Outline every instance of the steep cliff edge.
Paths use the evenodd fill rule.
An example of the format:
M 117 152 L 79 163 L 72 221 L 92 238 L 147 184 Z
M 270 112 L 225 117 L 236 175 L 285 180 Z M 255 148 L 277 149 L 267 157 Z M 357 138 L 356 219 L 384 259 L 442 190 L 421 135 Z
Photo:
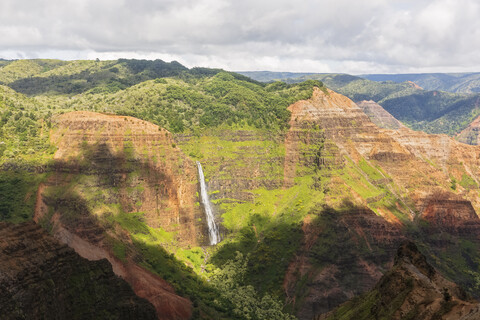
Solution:
M 328 208 L 308 216 L 303 225 L 303 238 L 301 246 L 288 268 L 283 285 L 288 302 L 299 319 L 311 319 L 314 315 L 326 312 L 343 302 L 372 288 L 385 271 L 392 265 L 392 258 L 397 247 L 405 238 L 399 226 L 388 222 L 368 209 L 351 207 L 340 210 L 335 210 Z
M 0 310 L 2 310 L 2 319 L 87 319 L 101 318 L 130 319 L 157 319 L 154 307 L 145 300 L 136 296 L 128 284 L 113 273 L 110 265 L 106 260 L 94 261 L 89 261 L 79 256 L 71 249 L 59 243 L 37 225 L 33 223 L 12 224 L 0 222 Z
M 437 268 L 473 293 L 475 285 L 474 279 L 480 270 L 477 263 L 480 229 L 477 213 L 479 208 L 478 196 L 479 162 L 480 148 L 460 143 L 444 135 L 429 135 L 422 132 L 416 132 L 402 126 L 395 130 L 382 129 L 376 126 L 357 105 L 349 99 L 330 90 L 316 89 L 311 99 L 296 102 L 288 108 L 291 112 L 290 129 L 285 138 L 284 186 L 289 189 L 299 183 L 301 177 L 309 177 L 312 181 L 309 189 L 321 191 L 324 195 L 324 210 L 317 205 L 303 221 L 303 241 L 287 270 L 284 285 L 287 301 L 300 319 L 309 319 L 316 313 L 324 312 L 373 286 L 392 263 L 395 249 L 402 239 L 411 238 L 418 240 Z M 455 257 L 448 260 L 446 252 Z
M 197 244 L 202 241 L 204 224 L 197 220 L 202 217 L 201 209 L 196 205 L 197 177 L 195 164 L 177 148 L 169 132 L 151 123 L 130 117 L 108 115 L 84 111 L 64 114 L 55 119 L 55 127 L 50 139 L 59 148 L 54 156 L 56 172 L 71 177 L 61 178 L 63 183 L 72 181 L 77 176 L 76 184 L 105 191 L 103 195 L 95 195 L 97 203 L 102 201 L 111 207 L 118 204 L 124 212 L 143 212 L 146 224 L 154 228 L 160 227 L 166 231 L 175 233 L 175 239 L 182 244 Z M 105 215 L 115 210 L 98 205 L 94 214 Z M 87 198 L 89 193 L 82 190 Z
M 459 133 L 457 134 L 456 139 L 461 142 L 468 144 L 475 145 L 479 145 L 480 143 L 480 117 L 477 117 L 464 129 Z
M 404 127 L 404 126 L 401 122 L 394 118 L 391 114 L 378 104 L 371 100 L 368 101 L 365 100 L 357 102 L 357 104 L 364 112 L 368 116 L 372 122 L 376 124 L 379 128 L 390 129 L 395 130 Z
M 469 300 L 464 291 L 455 284 L 442 277 L 427 261 L 425 257 L 418 250 L 414 243 L 406 242 L 398 249 L 395 259 L 395 264 L 380 280 L 372 290 L 343 304 L 328 314 L 315 317 L 316 320 L 344 319 L 399 319 L 416 319 L 420 320 L 447 319 L 480 319 L 480 306 L 478 302 Z
M 340 164 L 348 166 L 350 160 L 352 166 L 360 169 L 367 180 L 373 185 L 383 185 L 399 201 L 405 205 L 399 210 L 401 214 L 412 219 L 414 212 L 420 213 L 424 206 L 424 201 L 437 190 L 453 191 L 471 202 L 475 209 L 480 208 L 477 195 L 469 192 L 472 188 L 477 189 L 480 176 L 480 149 L 460 143 L 444 135 L 430 135 L 402 127 L 398 130 L 381 129 L 371 122 L 362 110 L 349 99 L 330 90 L 325 92 L 317 88 L 310 100 L 299 101 L 288 108 L 291 112 L 290 131 L 286 138 L 287 158 L 285 162 L 286 172 L 296 172 L 300 159 L 288 161 L 289 157 L 301 156 L 298 145 L 309 144 L 309 139 L 319 135 L 323 136 L 324 144 L 334 144 L 337 150 L 336 158 L 340 157 Z M 364 185 L 364 189 L 374 189 Z M 458 185 L 452 186 L 453 182 L 458 182 Z M 295 175 L 286 173 L 286 177 Z M 362 194 L 357 189 L 356 194 Z
M 160 255 L 166 255 L 161 246 L 180 246 L 193 245 L 203 242 L 203 230 L 202 215 L 199 207 L 195 206 L 197 185 L 196 169 L 191 161 L 175 146 L 169 133 L 152 124 L 134 118 L 106 115 L 89 112 L 74 112 L 58 116 L 50 138 L 58 148 L 54 158 L 54 173 L 39 187 L 34 219 L 53 233 L 56 238 L 76 250 L 81 256 L 90 260 L 108 259 L 115 273 L 130 283 L 136 294 L 148 300 L 155 306 L 159 319 L 189 319 L 192 313 L 192 304 L 189 300 L 176 295 L 173 286 L 143 266 L 147 258 L 140 252 L 148 247 L 158 247 Z
M 180 319 L 190 317 L 192 302 L 177 296 L 171 286 L 158 277 L 153 281 L 145 267 L 153 264 L 172 266 L 151 255 L 151 250 L 182 248 L 205 243 L 206 230 L 204 218 L 198 205 L 196 169 L 189 156 L 202 162 L 211 198 L 216 206 L 217 219 L 222 213 L 223 240 L 217 248 L 210 248 L 211 262 L 220 268 L 239 251 L 250 257 L 245 283 L 254 286 L 259 294 L 272 293 L 281 298 L 284 293 L 288 307 L 303 320 L 329 310 L 346 300 L 371 288 L 392 264 L 395 249 L 404 238 L 422 238 L 422 243 L 436 267 L 446 261 L 452 278 L 458 269 L 464 286 L 477 275 L 478 224 L 473 222 L 478 208 L 479 148 L 461 144 L 445 136 L 433 136 L 403 128 L 388 130 L 377 127 L 356 104 L 347 98 L 325 88 L 315 89 L 311 99 L 299 101 L 290 106 L 290 129 L 286 132 L 255 129 L 246 123 L 204 130 L 202 134 L 176 135 L 175 142 L 167 131 L 137 119 L 91 113 L 69 113 L 57 118 L 51 139 L 59 148 L 55 156 L 55 171 L 39 190 L 36 219 L 60 239 L 91 259 L 108 258 L 116 272 L 130 282 L 139 295 L 165 297 L 151 302 L 160 310 L 167 310 Z M 451 263 L 441 254 L 461 244 L 457 258 Z M 201 255 L 202 249 L 197 248 L 200 253 L 193 257 L 202 268 L 209 255 Z M 450 230 L 447 225 L 454 220 L 457 226 Z M 466 230 L 475 236 L 464 238 Z

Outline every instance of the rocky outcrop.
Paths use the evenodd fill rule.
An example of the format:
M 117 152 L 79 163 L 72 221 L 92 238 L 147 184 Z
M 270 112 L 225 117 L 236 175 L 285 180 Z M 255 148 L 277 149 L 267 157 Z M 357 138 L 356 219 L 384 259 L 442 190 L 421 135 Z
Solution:
M 301 249 L 289 266 L 284 285 L 287 299 L 300 319 L 310 319 L 316 313 L 325 312 L 342 302 L 371 288 L 392 263 L 395 249 L 401 240 L 410 237 L 421 237 L 431 256 L 441 255 L 442 250 L 449 250 L 462 243 L 468 243 L 458 255 L 463 264 L 475 266 L 476 248 L 480 247 L 478 240 L 480 228 L 476 211 L 480 208 L 478 196 L 478 181 L 480 177 L 480 148 L 459 143 L 446 135 L 430 135 L 400 126 L 395 130 L 383 129 L 374 124 L 357 105 L 347 98 L 330 90 L 315 89 L 311 99 L 297 102 L 290 106 L 291 115 L 290 128 L 285 140 L 286 152 L 284 167 L 284 187 L 292 186 L 297 176 L 319 174 L 328 176 L 328 185 L 324 188 L 326 204 L 338 208 L 348 207 L 345 201 L 353 202 L 356 207 L 371 207 L 377 214 L 367 209 L 361 209 L 362 214 L 348 214 L 342 209 L 338 209 L 337 217 L 329 220 L 322 215 L 315 219 L 319 223 L 311 225 L 304 221 L 304 237 Z M 436 263 L 444 272 L 458 267 L 455 262 L 447 264 Z M 466 277 L 462 274 L 460 284 L 466 285 Z M 418 227 L 422 234 L 415 233 Z M 455 278 L 451 271 L 449 276 Z
M 289 265 L 283 286 L 287 296 L 287 301 L 295 311 L 299 319 L 311 319 L 314 315 L 326 312 L 354 296 L 371 289 L 380 278 L 388 267 L 392 266 L 394 253 L 401 241 L 405 239 L 399 226 L 388 222 L 370 210 L 362 208 L 349 208 L 338 211 L 331 209 L 324 210 L 316 216 L 308 216 L 303 225 L 304 235 L 300 249 Z
M 192 312 L 192 304 L 188 299 L 178 296 L 172 286 L 157 275 L 139 265 L 143 260 L 132 240 L 133 236 L 128 228 L 134 223 L 142 223 L 145 228 L 162 229 L 175 235 L 175 245 L 195 245 L 203 242 L 204 232 L 203 215 L 196 203 L 197 178 L 195 165 L 175 145 L 170 133 L 152 124 L 130 117 L 113 116 L 88 112 L 75 112 L 58 116 L 50 140 L 59 147 L 54 157 L 53 173 L 38 189 L 34 220 L 49 229 L 56 238 L 72 248 L 83 257 L 93 261 L 106 258 L 116 274 L 130 284 L 137 295 L 150 301 L 157 311 L 158 319 L 190 319 Z M 115 215 L 122 215 L 128 221 L 123 225 L 115 220 Z M 141 221 L 128 216 L 141 211 Z M 120 255 L 114 251 L 115 245 L 123 247 Z
M 110 265 L 106 260 L 90 261 L 80 257 L 75 251 L 66 246 L 61 244 L 48 234 L 40 227 L 32 222 L 14 225 L 0 221 L 0 307 L 2 319 L 157 319 L 155 309 L 147 300 L 137 297 L 129 285 L 123 280 L 114 274 Z
M 372 122 L 380 128 L 396 130 L 405 126 L 395 118 L 387 111 L 377 103 L 371 100 L 368 101 L 364 100 L 363 101 L 357 102 L 357 104 L 369 118 Z
M 353 101 L 331 90 L 323 91 L 316 88 L 311 99 L 297 102 L 288 108 L 291 112 L 290 131 L 286 141 L 287 157 L 291 153 L 298 154 L 298 142 L 287 140 L 293 136 L 297 136 L 309 131 L 309 128 L 314 128 L 323 135 L 325 140 L 334 144 L 338 152 L 332 156 L 336 159 L 334 163 L 343 162 L 345 155 L 357 162 L 362 158 L 370 159 L 390 163 L 395 162 L 395 166 L 407 162 L 413 158 L 413 154 L 403 146 L 381 131 Z M 292 171 L 299 161 L 285 161 L 286 172 Z
M 195 163 L 187 157 L 176 147 L 173 138 L 169 132 L 151 123 L 130 117 L 109 115 L 83 111 L 64 114 L 55 119 L 55 128 L 51 135 L 51 140 L 58 148 L 54 156 L 56 162 L 55 169 L 62 177 L 56 177 L 64 183 L 68 183 L 78 175 L 86 175 L 91 177 L 88 186 L 99 187 L 105 190 L 105 198 L 97 200 L 106 203 L 119 204 L 124 212 L 144 212 L 147 225 L 162 228 L 168 232 L 174 232 L 180 244 L 197 244 L 203 241 L 205 224 L 198 220 L 203 217 L 200 207 L 196 206 L 197 178 Z
M 308 133 L 312 137 L 312 128 L 323 135 L 324 143 L 334 143 L 342 162 L 344 157 L 350 159 L 356 163 L 363 158 L 373 166 L 378 166 L 391 178 L 396 188 L 389 189 L 407 202 L 413 203 L 410 214 L 413 219 L 413 211 L 420 212 L 424 201 L 438 189 L 448 191 L 452 180 L 461 181 L 465 175 L 474 181 L 478 182 L 480 178 L 480 149 L 460 143 L 445 135 L 431 135 L 411 130 L 402 126 L 396 130 L 388 130 L 377 127 L 353 101 L 333 91 L 316 89 L 311 99 L 296 102 L 288 108 L 291 112 L 290 131 L 287 136 L 286 143 L 285 179 L 294 176 L 295 168 L 301 161 L 299 155 L 302 141 L 293 138 Z M 465 200 L 471 201 L 474 208 L 479 210 L 480 204 L 477 196 L 464 192 Z
M 393 268 L 383 276 L 373 290 L 342 305 L 330 313 L 316 316 L 316 320 L 339 319 L 379 319 L 383 318 L 390 319 L 415 319 L 422 320 L 445 319 L 480 319 L 480 305 L 474 301 L 470 301 L 464 291 L 456 285 L 442 277 L 426 260 L 425 256 L 420 253 L 414 243 L 406 242 L 398 249 Z
M 480 241 L 480 220 L 470 201 L 465 200 L 458 196 L 437 192 L 425 201 L 425 206 L 419 218 L 429 222 L 431 231 L 432 230 L 442 231 L 461 236 L 473 240 Z
M 480 143 L 480 116 L 476 118 L 468 125 L 468 127 L 462 130 L 456 137 L 457 140 L 464 143 L 472 145 L 479 145 Z

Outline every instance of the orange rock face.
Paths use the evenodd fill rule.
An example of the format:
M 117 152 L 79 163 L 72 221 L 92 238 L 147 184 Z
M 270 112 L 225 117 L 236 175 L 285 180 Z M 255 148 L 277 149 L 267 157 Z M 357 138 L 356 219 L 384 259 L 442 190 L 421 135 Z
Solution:
M 152 227 L 160 227 L 169 232 L 176 232 L 179 244 L 197 244 L 202 241 L 204 225 L 197 220 L 203 216 L 200 208 L 196 206 L 197 176 L 195 164 L 176 147 L 169 132 L 151 123 L 130 117 L 108 115 L 84 111 L 67 113 L 56 118 L 57 128 L 52 135 L 52 141 L 59 148 L 54 156 L 57 172 L 92 175 L 101 175 L 105 180 L 97 182 L 107 188 L 115 188 L 119 191 L 116 198 L 102 200 L 119 202 L 125 212 L 144 212 L 147 224 Z
M 374 185 L 380 185 L 394 196 L 397 202 L 377 208 L 377 214 L 367 209 L 342 212 L 328 227 L 335 229 L 335 234 L 312 224 L 310 220 L 304 221 L 304 239 L 301 247 L 288 269 L 284 284 L 287 300 L 296 310 L 296 315 L 302 319 L 311 319 L 314 314 L 324 312 L 344 301 L 371 288 L 392 263 L 394 250 L 401 240 L 409 236 L 403 224 L 409 220 L 415 225 L 417 219 L 428 221 L 428 226 L 422 232 L 432 233 L 447 232 L 453 236 L 478 241 L 480 236 L 478 185 L 480 178 L 480 147 L 464 145 L 445 135 L 430 135 L 412 130 L 400 125 L 395 130 L 383 129 L 374 124 L 358 106 L 347 98 L 332 91 L 316 89 L 311 99 L 297 102 L 288 107 L 291 112 L 290 128 L 285 141 L 286 148 L 284 186 L 291 186 L 299 174 L 298 167 L 325 168 L 340 174 L 347 165 L 358 170 L 362 161 L 381 171 L 381 179 L 374 180 L 365 173 L 360 175 Z M 333 173 L 327 189 L 346 190 L 340 196 L 350 199 L 358 207 L 364 207 L 383 198 L 383 193 L 371 200 L 348 188 L 344 180 Z M 320 257 L 330 263 L 318 265 L 318 255 L 323 252 L 319 244 L 327 244 L 330 252 Z M 394 207 L 403 214 L 403 222 L 388 212 Z M 434 251 L 449 243 L 430 241 Z M 384 114 L 375 106 L 375 114 Z M 350 246 L 341 246 L 347 240 Z M 329 205 L 328 190 L 325 195 Z M 305 149 L 315 151 L 306 154 Z
M 292 112 L 289 131 L 286 140 L 287 154 L 285 164 L 285 178 L 288 183 L 295 175 L 295 165 L 301 161 L 298 144 L 318 140 L 319 133 L 328 141 L 334 144 L 337 150 L 335 162 L 339 162 L 338 158 L 348 158 L 356 162 L 363 158 L 373 165 L 381 167 L 393 181 L 398 189 L 394 192 L 407 203 L 412 202 L 411 213 L 413 219 L 413 212 L 421 212 L 424 200 L 439 190 L 453 191 L 450 189 L 452 178 L 460 182 L 466 175 L 478 184 L 480 180 L 480 148 L 460 143 L 445 135 L 431 135 L 401 127 L 397 130 L 381 129 L 374 124 L 357 105 L 347 98 L 330 90 L 324 92 L 317 88 L 311 99 L 297 102 L 288 108 Z M 477 196 L 469 194 L 468 190 L 458 186 L 457 193 L 461 193 L 464 199 L 471 201 L 474 208 L 479 210 L 480 204 Z M 318 127 L 318 134 L 308 129 Z
M 356 103 L 364 112 L 370 119 L 376 125 L 380 128 L 387 129 L 391 129 L 395 130 L 404 127 L 402 123 L 396 119 L 388 112 L 382 107 L 378 104 L 371 100 L 369 101 L 361 101 Z
M 190 319 L 192 312 L 192 302 L 175 294 L 173 287 L 158 276 L 138 265 L 135 255 L 127 254 L 123 261 L 114 255 L 110 239 L 116 239 L 128 245 L 131 241 L 128 233 L 120 227 L 106 227 L 102 221 L 108 221 L 109 209 L 103 206 L 110 204 L 124 213 L 142 212 L 144 223 L 153 228 L 160 228 L 174 234 L 179 245 L 199 245 L 203 240 L 202 212 L 196 204 L 197 178 L 195 164 L 176 147 L 169 132 L 150 123 L 129 117 L 107 115 L 90 112 L 72 112 L 58 117 L 50 139 L 59 148 L 54 156 L 54 173 L 38 190 L 35 221 L 49 224 L 55 237 L 72 248 L 83 257 L 92 260 L 107 259 L 113 267 L 113 271 L 129 283 L 137 295 L 146 299 L 154 305 L 159 319 Z M 69 192 L 69 198 L 56 197 L 53 193 L 60 188 Z M 75 213 L 75 218 L 70 218 L 71 210 Z
M 458 141 L 469 144 L 474 145 L 479 145 L 480 143 L 480 117 L 478 117 L 468 125 L 468 127 L 461 131 L 456 137 Z M 475 107 L 479 107 L 478 106 L 480 102 L 478 99 Z

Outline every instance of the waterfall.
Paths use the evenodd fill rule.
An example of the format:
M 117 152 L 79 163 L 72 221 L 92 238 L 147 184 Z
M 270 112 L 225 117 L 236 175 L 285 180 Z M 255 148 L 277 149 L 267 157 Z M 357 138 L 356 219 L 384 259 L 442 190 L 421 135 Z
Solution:
M 198 172 L 200 184 L 200 189 L 201 201 L 205 211 L 209 232 L 210 244 L 213 245 L 217 244 L 220 240 L 218 228 L 215 222 L 213 212 L 209 198 L 207 193 L 207 189 L 203 172 L 201 164 L 197 161 L 196 163 L 198 168 Z

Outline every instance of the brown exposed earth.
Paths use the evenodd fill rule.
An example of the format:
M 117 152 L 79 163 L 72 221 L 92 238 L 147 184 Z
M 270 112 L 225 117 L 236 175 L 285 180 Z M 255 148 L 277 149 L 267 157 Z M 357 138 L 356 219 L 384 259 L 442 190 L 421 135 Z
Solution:
M 462 130 L 456 137 L 457 140 L 464 143 L 474 145 L 479 145 L 480 143 L 480 116 L 476 118 L 468 125 L 468 127 Z
M 415 88 L 416 89 L 423 90 L 423 88 L 419 86 L 419 85 L 414 82 L 410 81 L 406 81 L 407 83 L 411 85 L 411 87 Z
M 173 287 L 155 274 L 138 265 L 141 260 L 134 252 L 121 259 L 113 253 L 112 238 L 127 244 L 131 243 L 129 233 L 118 226 L 113 230 L 101 223 L 109 213 L 101 211 L 92 212 L 87 197 L 90 189 L 102 190 L 101 202 L 119 204 L 123 212 L 143 212 L 146 224 L 153 228 L 161 228 L 176 235 L 178 243 L 185 245 L 202 243 L 204 226 L 198 219 L 202 214 L 199 207 L 195 206 L 197 186 L 196 166 L 174 144 L 170 133 L 152 124 L 134 118 L 106 115 L 89 112 L 74 112 L 58 116 L 51 140 L 59 147 L 55 155 L 54 174 L 39 187 L 34 218 L 37 222 L 48 226 L 56 238 L 72 248 L 83 257 L 91 260 L 108 259 L 114 272 L 129 283 L 137 295 L 146 299 L 154 305 L 159 319 L 190 319 L 192 312 L 192 302 L 175 294 Z M 59 188 L 61 192 L 69 190 L 68 197 L 51 194 Z
M 344 190 L 336 199 L 326 191 L 326 207 L 311 213 L 304 221 L 302 245 L 288 268 L 283 285 L 289 303 L 301 319 L 311 319 L 314 315 L 326 312 L 343 302 L 372 288 L 393 263 L 395 249 L 406 238 L 404 222 L 426 221 L 439 232 L 448 232 L 453 235 L 468 232 L 476 239 L 480 232 L 476 210 L 480 209 L 478 190 L 462 182 L 466 177 L 478 185 L 480 178 L 480 148 L 460 143 L 444 135 L 430 135 L 410 130 L 397 123 L 376 106 L 366 103 L 377 119 L 394 126 L 396 130 L 383 129 L 373 123 L 361 108 L 349 99 L 330 90 L 315 89 L 311 99 L 296 102 L 288 108 L 291 112 L 290 129 L 285 136 L 285 158 L 271 157 L 268 150 L 253 143 L 237 150 L 241 165 L 237 159 L 227 159 L 214 155 L 207 156 L 219 170 L 211 175 L 209 186 L 218 192 L 218 197 L 242 201 L 252 201 L 252 189 L 263 187 L 268 189 L 292 186 L 303 173 L 299 168 L 329 171 L 329 184 L 324 190 Z M 57 117 L 51 141 L 57 146 L 55 172 L 39 190 L 35 216 L 40 223 L 47 216 L 55 236 L 91 260 L 107 258 L 116 273 L 128 281 L 139 296 L 145 296 L 165 318 L 186 319 L 191 315 L 191 301 L 178 297 L 167 283 L 136 264 L 136 256 L 128 256 L 124 261 L 115 256 L 107 239 L 113 237 L 129 244 L 129 234 L 120 228 L 111 231 L 98 222 L 104 211 L 88 212 L 75 218 L 74 224 L 68 217 L 63 204 L 51 197 L 52 187 L 73 185 L 79 176 L 87 177 L 82 189 L 75 189 L 80 196 L 88 186 L 109 190 L 101 201 L 107 203 L 118 203 L 125 212 L 145 212 L 146 225 L 175 233 L 178 244 L 185 246 L 205 243 L 206 228 L 200 208 L 196 204 L 197 181 L 195 164 L 175 146 L 194 138 L 187 136 L 177 136 L 175 142 L 169 132 L 138 119 L 87 112 L 74 112 Z M 381 185 L 386 191 L 369 199 L 356 192 L 334 173 L 348 165 L 359 166 L 361 161 L 378 170 L 380 177 L 374 180 L 365 173 L 364 178 L 372 185 Z M 244 130 L 223 133 L 223 140 L 248 142 L 266 138 L 260 134 Z M 383 199 L 387 193 L 394 199 L 373 212 L 368 206 Z M 283 182 L 280 174 L 267 174 L 269 161 L 274 166 L 283 165 Z M 338 211 L 339 196 L 352 202 Z M 332 252 L 325 252 L 321 246 L 329 247 Z
M 104 180 L 97 182 L 107 188 L 119 188 L 115 199 L 103 199 L 107 202 L 119 202 L 125 212 L 145 212 L 146 224 L 152 227 L 160 227 L 169 232 L 176 232 L 179 243 L 194 245 L 203 240 L 204 223 L 197 221 L 203 216 L 200 208 L 196 206 L 197 176 L 195 163 L 187 157 L 176 147 L 172 136 L 168 131 L 148 122 L 131 117 L 109 115 L 83 111 L 64 114 L 55 119 L 55 129 L 51 135 L 51 140 L 59 148 L 54 156 L 57 172 L 77 174 L 103 175 Z
M 480 148 L 460 143 L 445 135 L 430 135 L 403 127 L 396 130 L 379 129 L 353 101 L 330 90 L 324 91 L 316 89 L 311 99 L 296 102 L 288 108 L 291 112 L 290 131 L 287 136 L 286 143 L 285 180 L 289 181 L 294 175 L 296 165 L 301 161 L 298 147 L 300 143 L 316 143 L 321 135 L 327 144 L 335 144 L 329 149 L 338 151 L 329 153 L 331 163 L 339 163 L 339 157 L 352 159 L 356 163 L 363 157 L 373 166 L 379 166 L 397 186 L 395 193 L 407 203 L 412 203 L 410 214 L 421 211 L 424 201 L 438 190 L 450 191 L 452 177 L 459 181 L 467 174 L 477 184 L 480 178 Z M 469 193 L 459 185 L 456 193 L 461 193 L 464 199 L 471 201 L 474 208 L 479 210 L 480 206 L 477 196 Z M 312 128 L 319 128 L 315 132 Z
M 320 222 L 316 228 L 311 215 L 304 223 L 304 237 L 301 247 L 288 269 L 284 284 L 287 299 L 300 319 L 311 319 L 313 315 L 325 312 L 342 302 L 371 288 L 392 263 L 396 248 L 403 238 L 409 237 L 405 223 L 414 223 L 421 220 L 429 222 L 423 230 L 428 236 L 446 231 L 451 237 L 462 237 L 477 242 L 480 234 L 480 224 L 476 212 L 480 207 L 477 190 L 474 186 L 480 180 L 480 148 L 460 143 L 445 135 L 431 135 L 411 130 L 401 125 L 394 130 L 380 128 L 371 121 L 360 107 L 347 98 L 330 90 L 315 89 L 311 99 L 297 102 L 290 106 L 291 115 L 290 128 L 285 141 L 286 150 L 284 186 L 292 186 L 300 165 L 319 169 L 326 168 L 340 170 L 350 161 L 357 165 L 364 160 L 372 167 L 381 169 L 382 179 L 374 180 L 365 175 L 372 185 L 382 184 L 396 200 L 391 205 L 378 208 L 376 213 L 364 208 L 379 199 L 365 199 L 347 186 L 343 180 L 331 175 L 329 190 L 347 190 L 341 195 L 352 202 L 357 209 L 342 210 L 334 215 L 333 222 L 327 223 L 322 212 L 317 218 Z M 442 250 L 454 243 L 442 241 L 430 241 L 433 250 Z M 322 245 L 326 245 L 330 253 L 320 257 L 327 263 L 319 263 L 318 255 Z M 458 183 L 467 176 L 473 187 Z M 386 117 L 377 106 L 379 118 Z M 315 153 L 306 153 L 301 151 L 316 149 Z M 342 252 L 341 257 L 335 258 L 335 252 Z M 329 234 L 328 228 L 335 230 L 335 235 Z M 398 220 L 398 211 L 404 217 Z M 327 194 L 327 205 L 330 200 Z M 350 245 L 339 245 L 343 242 Z
M 0 221 L 0 307 L 2 319 L 98 319 L 102 318 L 129 319 L 157 319 L 154 307 L 144 299 L 137 297 L 127 283 L 112 272 L 112 268 L 106 260 L 90 261 L 81 257 L 70 248 L 61 244 L 48 234 L 39 226 L 31 222 L 14 225 Z
M 395 118 L 387 111 L 377 103 L 371 100 L 367 101 L 362 101 L 356 103 L 370 119 L 372 122 L 380 128 L 386 129 L 390 129 L 394 130 L 405 127 L 402 123 Z
M 339 319 L 378 319 L 382 318 L 395 320 L 408 319 L 428 320 L 439 319 L 451 320 L 458 319 L 480 319 L 480 306 L 477 301 L 470 300 L 462 289 L 442 276 L 427 262 L 425 257 L 418 250 L 413 242 L 405 242 L 398 250 L 393 268 L 385 274 L 371 291 L 342 305 L 330 313 L 316 316 L 315 320 Z

